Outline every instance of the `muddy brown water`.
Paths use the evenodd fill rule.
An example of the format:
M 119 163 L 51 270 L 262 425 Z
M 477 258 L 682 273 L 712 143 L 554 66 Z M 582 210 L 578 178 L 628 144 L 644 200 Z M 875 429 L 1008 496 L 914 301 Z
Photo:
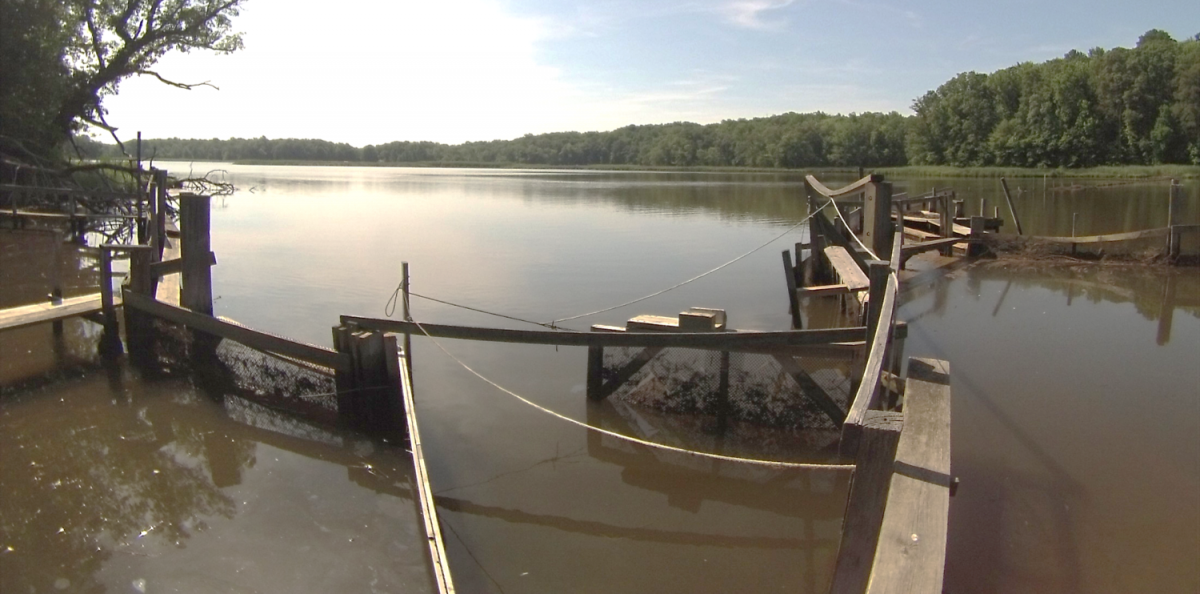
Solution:
M 207 393 L 180 376 L 145 374 L 96 358 L 97 329 L 87 321 L 69 320 L 59 341 L 46 325 L 0 334 L 0 591 L 423 591 L 431 587 L 404 448 L 294 418 L 244 400 Z M 1199 589 L 1200 488 L 1200 276 L 1192 270 L 1122 267 L 1013 265 L 995 261 L 921 283 L 904 293 L 899 318 L 911 321 L 905 354 L 949 359 L 953 385 L 953 472 L 963 481 L 951 508 L 946 578 L 948 592 L 1181 592 Z M 213 204 L 214 283 L 218 313 L 268 331 L 325 346 L 339 314 L 380 315 L 407 259 L 417 293 L 542 322 L 599 309 L 670 286 L 768 242 L 805 216 L 797 175 L 759 175 L 241 167 L 222 165 L 243 191 Z M 701 463 L 595 436 L 531 409 L 475 378 L 428 340 L 413 338 L 414 379 L 426 451 L 453 574 L 461 592 L 825 591 L 837 548 L 848 477 L 837 471 L 775 471 L 728 463 Z M 713 449 L 712 426 L 636 408 L 589 410 L 584 397 L 585 350 L 445 341 L 441 345 L 495 382 L 569 416 L 668 442 Z M 638 313 L 673 315 L 691 305 L 724 307 L 734 328 L 780 329 L 789 323 L 778 252 L 803 238 L 797 230 L 720 272 L 649 301 L 563 324 L 620 323 Z M 1165 186 L 1159 183 L 1058 191 L 1049 182 L 1046 211 L 1039 211 L 1033 189 L 1023 188 L 1017 205 L 1028 233 L 1062 233 L 1062 213 L 1087 210 L 1088 233 L 1124 231 L 1165 223 Z M 0 306 L 38 300 L 52 280 L 32 275 L 55 242 L 0 230 Z M 783 430 L 750 427 L 722 446 L 739 455 L 811 460 L 814 449 Z M 65 248 L 58 254 L 60 282 L 82 293 L 94 281 L 94 254 Z M 953 186 L 965 197 L 1003 205 L 994 180 L 897 180 L 915 190 Z M 414 314 L 419 320 L 488 325 L 513 323 L 414 298 Z M 1199 214 L 1195 182 L 1190 183 L 1186 216 Z

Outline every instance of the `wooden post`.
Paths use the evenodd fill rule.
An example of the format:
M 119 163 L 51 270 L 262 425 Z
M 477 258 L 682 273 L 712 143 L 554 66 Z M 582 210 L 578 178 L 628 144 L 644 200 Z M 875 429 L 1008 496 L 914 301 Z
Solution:
M 586 385 L 586 394 L 588 399 L 593 400 L 602 400 L 601 390 L 603 383 L 603 346 L 588 346 L 588 355 Z
M 794 251 L 795 255 L 795 263 L 793 269 L 793 274 L 797 288 L 805 287 L 803 257 L 804 243 L 796 242 Z
M 153 319 L 132 307 L 123 307 L 127 340 L 130 355 L 140 363 L 151 361 L 153 352 Z M 143 296 L 154 297 L 158 280 L 151 268 L 154 258 L 154 251 L 152 246 L 125 246 L 124 249 L 130 252 L 130 274 L 128 284 L 129 291 Z
M 802 322 L 800 316 L 797 290 L 790 253 L 788 250 L 782 250 L 782 257 L 785 273 L 785 280 L 788 293 L 789 307 L 792 322 L 791 326 L 794 330 L 802 328 Z
M 978 257 L 983 253 L 984 247 L 982 242 L 985 226 L 985 218 L 981 216 L 974 216 L 970 218 L 970 237 L 972 242 L 968 244 L 968 257 Z
M 1007 186 L 1006 179 L 1002 177 L 1000 180 L 1004 196 L 1015 225 L 1018 235 L 1023 235 L 1022 226 L 1016 212 Z
M 870 343 L 875 334 L 876 328 L 880 322 L 880 318 L 888 277 L 891 272 L 891 265 L 889 261 L 880 260 L 868 261 L 868 275 L 870 283 L 868 302 L 867 330 L 865 339 L 869 348 Z
M 166 223 L 169 216 L 167 199 L 168 199 L 166 183 L 168 173 L 164 170 L 155 170 L 155 183 L 156 187 L 155 206 L 155 227 L 154 236 L 158 254 L 157 259 L 161 260 L 162 251 L 165 247 L 166 243 Z
M 1176 230 L 1177 220 L 1183 205 L 1183 188 L 1176 179 L 1173 179 L 1170 186 L 1169 194 L 1168 217 L 1167 251 L 1168 257 L 1173 259 L 1179 257 L 1181 238 L 1180 233 Z
M 210 249 L 210 197 L 184 193 L 180 198 L 181 254 L 182 265 L 181 284 L 181 306 L 208 315 L 213 315 Z
M 979 215 L 985 217 L 987 213 L 987 198 L 980 198 L 980 208 Z
M 348 425 L 351 424 L 350 420 L 353 416 L 354 394 L 355 383 L 353 370 L 347 370 L 335 369 L 334 379 L 339 420 Z M 343 324 L 332 328 L 334 350 L 341 354 L 349 355 L 353 359 L 350 336 L 353 327 Z
M 404 321 L 412 321 L 410 305 L 410 283 L 409 264 L 405 260 L 402 264 L 402 312 Z M 403 350 L 404 356 L 404 362 L 410 381 L 413 373 L 412 364 L 411 334 L 406 332 L 404 335 Z
M 100 246 L 100 284 L 103 324 L 103 330 L 99 346 L 101 354 L 107 357 L 119 355 L 123 352 L 119 334 L 119 325 L 116 314 L 112 284 L 112 259 L 114 246 L 105 244 Z
M 825 259 L 824 250 L 826 246 L 826 241 L 824 236 L 819 233 L 810 233 L 811 254 L 809 268 L 811 272 L 811 278 L 808 284 L 810 286 L 827 282 L 827 275 L 825 271 Z
M 890 260 L 892 239 L 891 235 L 892 184 L 884 182 L 874 182 L 865 187 L 862 213 L 863 229 L 863 242 L 879 259 Z
M 852 478 L 832 585 L 829 592 L 833 594 L 860 594 L 865 592 L 873 565 L 893 472 L 895 457 L 904 422 L 903 413 L 868 410 L 863 423 L 861 440 L 855 460 L 855 469 Z
M 1175 274 L 1171 274 L 1166 277 L 1163 289 L 1159 311 L 1157 329 L 1156 342 L 1160 347 L 1169 343 L 1173 320 L 1173 313 L 1175 306 L 1176 282 Z
M 946 193 L 941 196 L 939 200 L 940 230 L 942 238 L 947 239 L 954 237 L 954 219 L 950 201 L 952 194 Z M 939 249 L 940 253 L 944 256 L 953 256 L 953 244 L 948 244 Z
M 721 351 L 720 356 L 719 379 L 718 383 L 717 404 L 717 435 L 724 436 L 728 425 L 729 405 L 730 354 L 730 351 Z

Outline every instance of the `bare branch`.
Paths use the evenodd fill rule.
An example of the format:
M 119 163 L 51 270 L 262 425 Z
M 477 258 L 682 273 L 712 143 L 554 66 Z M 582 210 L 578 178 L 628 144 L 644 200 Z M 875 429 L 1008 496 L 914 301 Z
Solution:
M 199 83 L 184 83 L 168 80 L 155 71 L 142 69 L 137 71 L 135 73 L 154 76 L 161 82 L 170 86 L 187 90 L 191 90 L 196 87 L 207 86 L 217 90 L 220 88 L 207 81 Z

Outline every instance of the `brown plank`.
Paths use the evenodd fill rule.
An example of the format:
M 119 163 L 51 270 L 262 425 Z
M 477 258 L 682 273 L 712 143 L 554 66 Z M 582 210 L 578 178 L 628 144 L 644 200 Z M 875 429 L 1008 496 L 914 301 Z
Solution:
M 326 367 L 342 370 L 350 370 L 350 359 L 347 355 L 323 348 L 294 341 L 248 328 L 229 320 L 219 319 L 161 302 L 126 290 L 122 292 L 125 307 L 131 307 L 148 314 L 210 334 L 242 343 L 252 348 L 270 352 Z
M 866 590 L 874 562 L 887 499 L 892 478 L 896 453 L 904 423 L 904 414 L 895 412 L 869 411 L 863 423 L 862 444 L 856 457 L 833 580 L 830 590 L 830 594 L 862 594 Z
M 835 284 L 833 285 L 827 285 L 811 286 L 797 289 L 797 295 L 800 297 L 819 297 L 841 295 L 849 294 L 851 292 L 846 284 Z
M 940 360 L 911 358 L 905 394 L 905 424 L 896 453 L 894 473 L 892 477 L 871 576 L 867 592 L 877 594 L 942 592 L 945 560 L 951 476 L 950 470 L 951 400 L 948 363 Z
M 796 361 L 793 356 L 776 354 L 774 358 L 779 362 L 783 371 L 792 378 L 800 387 L 807 397 L 814 401 L 826 416 L 839 428 L 843 425 L 845 418 L 845 411 L 833 399 Z
M 883 177 L 875 174 L 871 174 L 860 179 L 844 187 L 834 190 L 827 187 L 819 181 L 812 175 L 807 175 L 806 179 L 811 186 L 815 190 L 820 194 L 828 198 L 836 198 L 862 192 L 866 186 L 873 182 L 881 182 Z
M 869 289 L 869 280 L 866 274 L 859 266 L 850 255 L 847 250 L 840 246 L 830 246 L 825 248 L 825 255 L 839 280 L 846 285 L 849 291 L 854 292 Z
M 446 554 L 432 488 L 426 465 L 423 446 L 416 413 L 414 393 L 408 370 L 408 365 L 406 360 L 398 366 L 401 379 L 401 390 L 406 417 L 410 449 L 414 468 L 420 506 L 434 573 L 440 594 L 453 594 L 455 589 Z M 404 352 L 403 357 L 407 358 L 409 354 Z
M 72 317 L 89 315 L 102 311 L 102 301 L 100 293 L 61 300 L 61 304 L 55 305 L 49 302 L 16 307 L 0 310 L 0 331 L 15 329 L 36 324 L 61 320 Z M 121 306 L 121 300 L 118 298 L 113 301 L 115 306 Z
M 881 321 L 875 329 L 874 335 L 870 338 L 868 354 L 861 381 L 847 415 L 842 431 L 842 437 L 839 450 L 843 458 L 850 459 L 856 455 L 863 422 L 868 410 L 875 408 L 891 324 L 894 318 L 897 291 L 898 287 L 895 275 L 888 275 L 886 288 L 879 316 Z
M 492 328 L 409 322 L 398 320 L 344 315 L 340 317 L 342 324 L 354 324 L 362 328 L 401 333 L 409 333 L 419 336 L 426 332 L 435 337 L 496 342 L 572 346 L 641 347 L 653 346 L 735 351 L 771 347 L 799 346 L 862 341 L 866 327 L 781 331 L 738 331 L 691 333 L 641 332 L 614 332 L 598 331 L 588 332 Z
M 1047 242 L 1080 244 L 1114 242 L 1140 239 L 1161 236 L 1165 236 L 1170 228 L 1161 228 L 1121 233 L 1101 235 L 1071 237 L 1025 236 L 1030 239 Z M 1014 237 L 1010 235 L 998 235 L 998 237 Z

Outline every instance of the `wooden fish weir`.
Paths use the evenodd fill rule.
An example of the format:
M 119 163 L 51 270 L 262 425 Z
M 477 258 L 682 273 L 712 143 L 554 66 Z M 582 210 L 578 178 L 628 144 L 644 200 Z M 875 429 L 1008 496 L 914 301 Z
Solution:
M 83 316 L 104 326 L 101 350 L 107 356 L 115 356 L 127 349 L 132 363 L 151 364 L 157 338 L 156 319 L 186 328 L 192 335 L 191 364 L 202 372 L 220 373 L 211 365 L 219 342 L 227 339 L 278 358 L 327 369 L 335 378 L 339 420 L 349 427 L 379 434 L 407 436 L 410 445 L 420 507 L 427 538 L 431 568 L 439 593 L 455 592 L 427 473 L 408 370 L 407 351 L 400 349 L 397 336 L 346 322 L 333 329 L 334 349 L 307 344 L 249 328 L 233 320 L 213 316 L 211 268 L 217 261 L 210 248 L 210 197 L 186 193 L 178 195 L 179 228 L 168 217 L 166 172 L 155 170 L 148 196 L 151 205 L 146 216 L 139 218 L 138 243 L 100 245 L 100 284 L 96 294 L 66 299 L 56 290 L 54 302 L 0 311 L 0 331 L 47 322 L 57 325 L 69 317 Z M 17 208 L 5 212 L 18 228 L 31 221 L 67 222 L 80 238 L 86 230 L 75 221 L 87 221 L 91 215 L 28 213 Z M 113 261 L 117 254 L 128 254 L 131 268 L 118 293 L 113 290 Z M 122 320 L 125 340 L 121 343 Z

